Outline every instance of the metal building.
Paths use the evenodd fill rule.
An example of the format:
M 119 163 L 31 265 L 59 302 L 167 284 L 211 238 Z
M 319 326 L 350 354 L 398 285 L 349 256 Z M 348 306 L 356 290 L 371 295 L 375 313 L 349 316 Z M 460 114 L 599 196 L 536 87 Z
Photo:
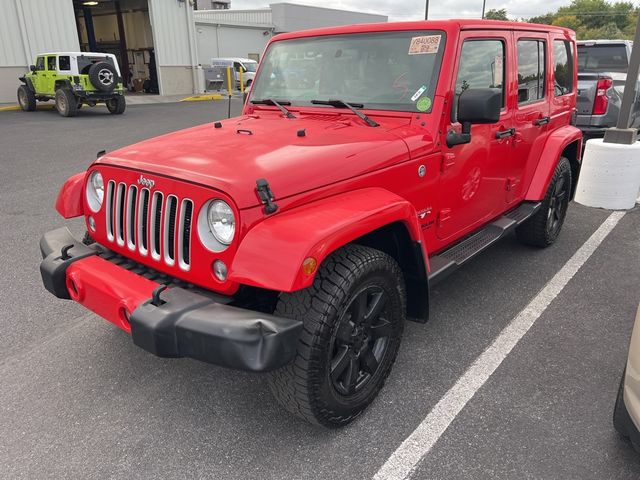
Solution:
M 0 0 L 0 103 L 15 102 L 19 76 L 26 72 L 38 54 L 59 51 L 97 51 L 111 53 L 117 57 L 125 84 L 132 90 L 168 95 L 198 93 L 200 65 L 210 64 L 212 57 L 246 57 L 258 59 L 271 36 L 276 33 L 326 26 L 387 21 L 385 16 L 283 3 L 271 4 L 269 8 L 254 10 L 229 10 L 229 0 L 212 0 L 199 2 L 219 10 L 194 11 L 195 0 Z
M 25 73 L 37 54 L 56 51 L 101 51 L 115 54 L 118 58 L 125 82 L 138 89 L 145 88 L 153 93 L 172 94 L 194 93 L 197 83 L 195 67 L 197 60 L 192 0 L 0 0 L 0 102 L 14 102 L 19 76 Z
M 223 9 L 201 10 L 194 12 L 199 63 L 203 65 L 210 63 L 213 57 L 237 57 L 259 59 L 269 39 L 275 34 L 306 29 L 364 23 L 387 22 L 387 16 L 287 3 L 274 3 L 267 8 L 246 10 Z

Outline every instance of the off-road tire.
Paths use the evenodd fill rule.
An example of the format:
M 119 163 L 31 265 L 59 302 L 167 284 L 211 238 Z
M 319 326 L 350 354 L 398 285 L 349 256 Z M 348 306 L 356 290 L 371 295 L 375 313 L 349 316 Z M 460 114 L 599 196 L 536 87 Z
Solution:
M 406 295 L 402 271 L 394 259 L 381 251 L 358 245 L 347 245 L 329 256 L 320 267 L 312 286 L 296 292 L 280 294 L 274 315 L 302 320 L 304 326 L 298 345 L 296 357 L 291 364 L 269 373 L 269 385 L 274 396 L 285 409 L 311 423 L 333 428 L 346 425 L 360 415 L 375 398 L 383 386 L 395 360 L 400 344 L 405 319 L 406 305 Z M 357 300 L 364 294 L 365 302 L 363 311 L 369 311 L 369 289 L 375 291 L 374 296 L 381 292 L 385 300 L 373 328 L 385 328 L 385 350 L 380 354 L 372 374 L 369 368 L 355 370 L 364 383 L 355 390 L 343 396 L 337 389 L 329 373 L 335 368 L 334 348 L 350 348 L 345 345 L 338 346 L 339 339 L 345 336 L 343 327 L 352 328 L 351 319 L 357 318 Z M 368 345 L 367 340 L 359 339 L 355 326 L 346 337 L 362 342 L 353 346 L 346 375 L 349 375 L 354 357 L 363 355 L 362 345 Z M 373 353 L 378 343 L 367 349 Z M 376 302 L 372 301 L 371 311 Z M 361 348 L 357 356 L 356 348 Z
M 121 114 L 125 112 L 126 106 L 126 101 L 124 96 L 118 96 L 113 98 L 106 101 L 107 108 L 111 114 Z
M 23 111 L 36 111 L 36 98 L 34 92 L 26 85 L 21 85 L 18 89 L 17 93 L 18 101 L 20 106 Z
M 89 80 L 94 87 L 100 91 L 107 93 L 113 91 L 113 90 L 118 82 L 118 75 L 114 67 L 109 62 L 97 62 L 90 67 L 88 71 Z
M 540 247 L 546 247 L 554 243 L 559 234 L 565 218 L 570 198 L 572 177 L 570 161 L 564 157 L 560 157 L 549 185 L 544 199 L 540 208 L 535 214 L 516 229 L 517 238 L 524 244 Z
M 69 89 L 65 88 L 59 88 L 55 94 L 55 106 L 58 112 L 61 116 L 68 117 L 74 117 L 77 113 L 77 104 L 78 102 L 74 94 Z

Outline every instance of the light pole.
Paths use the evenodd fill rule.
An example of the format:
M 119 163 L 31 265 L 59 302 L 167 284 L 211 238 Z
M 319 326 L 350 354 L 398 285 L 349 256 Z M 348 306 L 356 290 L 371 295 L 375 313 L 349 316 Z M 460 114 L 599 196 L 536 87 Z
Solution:
M 429 0 L 426 0 L 425 11 L 425 20 L 428 20 L 429 2 Z
M 482 17 L 483 20 L 485 18 L 485 14 L 486 0 L 483 0 Z

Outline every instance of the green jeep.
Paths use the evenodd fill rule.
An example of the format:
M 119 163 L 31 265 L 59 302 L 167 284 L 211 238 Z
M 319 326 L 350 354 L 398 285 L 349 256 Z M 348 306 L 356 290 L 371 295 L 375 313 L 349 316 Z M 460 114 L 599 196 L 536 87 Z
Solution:
M 105 103 L 111 114 L 122 114 L 126 107 L 123 84 L 116 58 L 113 54 L 84 52 L 45 53 L 37 56 L 35 65 L 30 65 L 30 72 L 19 78 L 24 83 L 19 88 L 17 94 L 19 103 L 23 111 L 35 111 L 37 101 L 47 101 L 54 99 L 56 108 L 61 115 L 67 117 L 75 116 L 83 104 L 94 106 L 99 103 Z

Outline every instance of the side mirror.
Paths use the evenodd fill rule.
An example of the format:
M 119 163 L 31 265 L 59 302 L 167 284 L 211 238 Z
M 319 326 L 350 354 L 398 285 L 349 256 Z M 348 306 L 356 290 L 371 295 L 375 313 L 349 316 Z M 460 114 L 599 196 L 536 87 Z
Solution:
M 462 125 L 462 133 L 450 132 L 447 135 L 447 145 L 451 147 L 456 145 L 470 143 L 471 139 L 471 124 L 493 124 L 499 121 L 502 104 L 502 91 L 498 89 L 488 89 L 469 89 L 463 92 L 459 97 L 458 102 L 457 119 Z
M 35 72 L 36 70 L 36 66 L 34 65 L 30 65 L 29 68 L 31 72 Z

